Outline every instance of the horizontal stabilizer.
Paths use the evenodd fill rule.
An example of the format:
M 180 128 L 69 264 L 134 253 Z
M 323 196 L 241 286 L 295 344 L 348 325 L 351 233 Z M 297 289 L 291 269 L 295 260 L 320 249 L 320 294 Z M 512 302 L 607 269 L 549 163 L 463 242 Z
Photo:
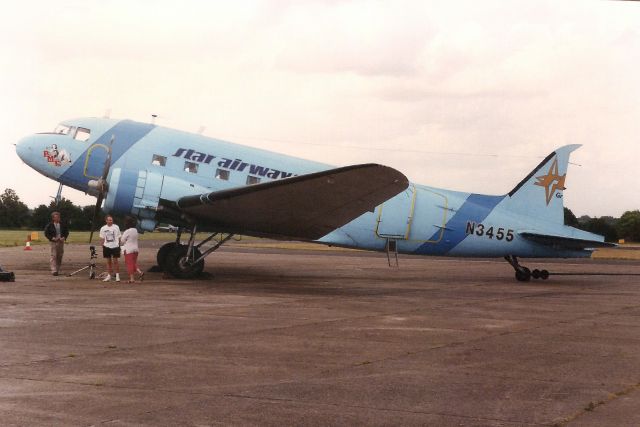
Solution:
M 605 247 L 614 247 L 618 245 L 602 241 L 580 239 L 561 236 L 552 235 L 527 232 L 520 232 L 519 235 L 527 239 L 537 243 L 558 248 L 573 250 L 581 250 Z
M 196 219 L 198 223 L 219 231 L 274 237 L 315 240 L 344 225 L 379 205 L 407 188 L 409 183 L 403 174 L 392 168 L 376 164 L 364 164 L 350 166 L 268 182 L 198 195 L 181 197 L 177 202 L 160 202 Z

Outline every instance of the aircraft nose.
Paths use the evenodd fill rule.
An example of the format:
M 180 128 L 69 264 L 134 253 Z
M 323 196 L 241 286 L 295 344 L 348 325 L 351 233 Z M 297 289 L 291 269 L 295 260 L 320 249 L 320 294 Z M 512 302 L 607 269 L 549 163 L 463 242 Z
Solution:
M 16 150 L 17 154 L 25 163 L 29 163 L 28 161 L 32 156 L 34 152 L 34 147 L 33 136 L 29 136 L 19 140 L 16 145 Z

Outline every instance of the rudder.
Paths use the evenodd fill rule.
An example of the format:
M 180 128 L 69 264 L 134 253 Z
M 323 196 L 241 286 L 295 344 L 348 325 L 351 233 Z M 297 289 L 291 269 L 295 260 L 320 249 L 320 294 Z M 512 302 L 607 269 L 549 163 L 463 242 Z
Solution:
M 579 148 L 581 144 L 573 144 L 560 147 L 550 154 L 506 196 L 509 198 L 509 209 L 544 220 L 564 225 L 564 212 L 563 195 L 570 153 Z

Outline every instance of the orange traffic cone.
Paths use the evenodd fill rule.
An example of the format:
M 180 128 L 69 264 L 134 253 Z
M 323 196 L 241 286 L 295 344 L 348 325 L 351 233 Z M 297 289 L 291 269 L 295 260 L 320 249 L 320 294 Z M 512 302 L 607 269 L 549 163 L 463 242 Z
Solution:
M 29 234 L 26 241 L 24 249 L 25 251 L 29 251 L 32 250 L 31 245 L 31 235 Z

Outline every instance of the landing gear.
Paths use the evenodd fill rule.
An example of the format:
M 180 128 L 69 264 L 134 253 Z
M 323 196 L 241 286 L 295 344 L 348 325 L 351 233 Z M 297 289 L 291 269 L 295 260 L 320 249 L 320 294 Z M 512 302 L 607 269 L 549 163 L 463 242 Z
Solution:
M 174 242 L 169 242 L 160 247 L 157 253 L 157 265 L 163 270 L 165 270 L 166 262 L 167 255 L 171 252 L 170 251 L 181 244 Z
M 191 279 L 198 276 L 204 270 L 204 259 L 198 249 L 192 246 L 189 252 L 189 245 L 176 245 L 170 250 L 165 259 L 166 271 L 175 278 L 186 279 Z
M 504 257 L 507 262 L 514 268 L 515 272 L 515 276 L 518 281 L 524 282 L 528 281 L 532 278 L 537 279 L 547 280 L 549 276 L 549 272 L 546 270 L 542 270 L 534 269 L 532 272 L 530 269 L 519 264 L 516 256 L 509 255 Z
M 181 230 L 179 230 L 176 241 L 167 243 L 158 250 L 157 256 L 157 260 L 159 267 L 175 278 L 184 279 L 191 279 L 201 274 L 204 268 L 204 260 L 208 255 L 216 250 L 234 236 L 231 233 L 223 237 L 222 233 L 214 233 L 199 243 L 195 245 L 196 225 L 190 231 L 189 243 L 185 245 L 180 242 Z M 210 241 L 218 234 L 220 234 L 220 240 L 213 246 L 203 252 L 199 251 L 202 246 Z
M 549 276 L 549 272 L 548 271 L 543 269 L 543 270 L 534 269 L 531 274 L 532 278 L 536 279 L 540 279 L 547 280 Z

